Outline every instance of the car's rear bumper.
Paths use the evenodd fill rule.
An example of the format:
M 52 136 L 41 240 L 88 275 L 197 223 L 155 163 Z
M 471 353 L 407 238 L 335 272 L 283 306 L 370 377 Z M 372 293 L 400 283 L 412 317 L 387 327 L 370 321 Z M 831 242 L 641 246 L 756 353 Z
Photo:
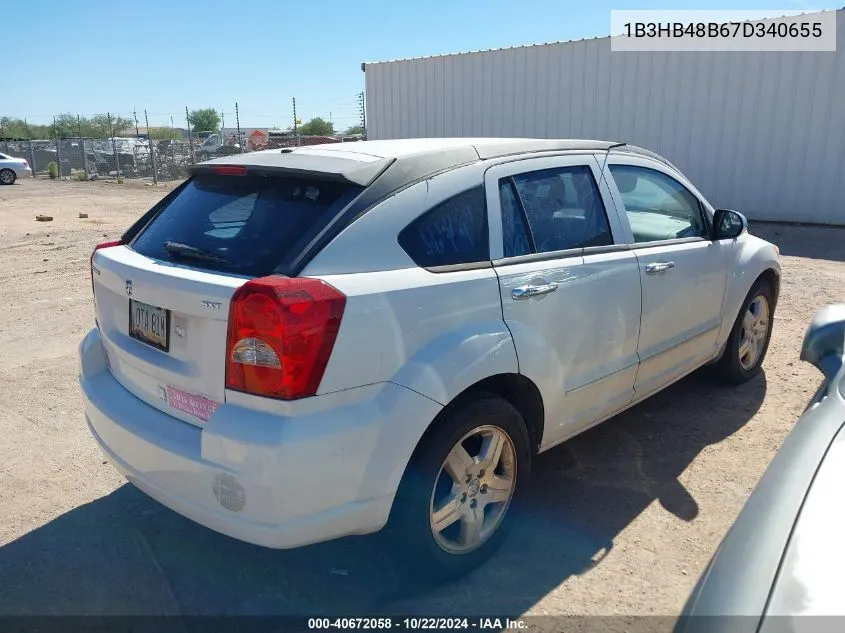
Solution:
M 304 417 L 290 418 L 225 403 L 202 428 L 182 422 L 139 400 L 120 385 L 108 370 L 98 329 L 87 334 L 80 346 L 80 378 L 88 427 L 108 458 L 134 485 L 169 508 L 209 528 L 241 540 L 273 548 L 289 548 L 353 534 L 376 532 L 386 523 L 398 482 L 416 442 L 408 439 L 417 427 L 424 428 L 441 406 L 408 389 L 389 383 L 364 387 L 355 399 L 346 394 L 341 406 L 320 409 Z M 396 434 L 407 419 L 408 431 Z
M 32 169 L 27 167 L 28 168 L 14 168 L 16 175 L 16 179 L 31 178 L 32 176 Z

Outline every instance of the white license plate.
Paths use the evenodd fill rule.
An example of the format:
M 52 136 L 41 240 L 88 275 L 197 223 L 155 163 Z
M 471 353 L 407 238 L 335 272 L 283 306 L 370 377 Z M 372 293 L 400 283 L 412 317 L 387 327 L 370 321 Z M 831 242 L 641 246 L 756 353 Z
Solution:
M 129 335 L 134 338 L 164 351 L 169 351 L 169 334 L 170 314 L 168 310 L 130 299 L 129 304 Z

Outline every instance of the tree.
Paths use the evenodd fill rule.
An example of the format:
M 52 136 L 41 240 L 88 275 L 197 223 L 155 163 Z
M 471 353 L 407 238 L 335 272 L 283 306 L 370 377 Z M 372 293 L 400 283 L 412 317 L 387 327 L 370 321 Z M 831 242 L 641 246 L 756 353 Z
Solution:
M 319 117 L 315 117 L 303 125 L 298 127 L 297 131 L 300 135 L 307 136 L 330 136 L 334 134 L 334 129 L 333 124 Z
M 134 121 L 127 118 L 112 115 L 109 120 L 109 116 L 104 114 L 99 114 L 92 117 L 88 120 L 83 119 L 82 123 L 83 136 L 88 136 L 98 138 L 103 138 L 110 137 L 113 133 L 116 137 L 123 129 L 132 128 L 134 131 Z M 79 134 L 77 130 L 71 135 L 75 136 Z
M 28 131 L 26 123 L 23 120 L 9 117 L 0 117 L 0 137 L 7 138 L 26 139 Z
M 347 136 L 360 135 L 364 135 L 364 127 L 359 124 L 358 125 L 354 125 L 348 128 L 344 133 Z
M 189 113 L 188 120 L 192 130 L 195 133 L 210 131 L 215 133 L 219 132 L 219 128 L 221 120 L 219 115 L 215 109 L 211 108 L 204 108 L 193 110 Z
M 180 140 L 182 139 L 182 133 L 175 128 L 169 127 L 153 127 L 148 129 L 149 137 L 155 140 L 169 140 L 173 139 Z

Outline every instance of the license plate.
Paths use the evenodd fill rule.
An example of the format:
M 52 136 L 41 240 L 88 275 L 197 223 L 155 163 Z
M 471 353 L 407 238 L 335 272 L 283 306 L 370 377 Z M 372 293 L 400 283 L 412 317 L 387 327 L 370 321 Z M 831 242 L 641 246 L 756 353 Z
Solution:
M 134 338 L 166 352 L 169 351 L 169 335 L 170 311 L 165 309 L 129 299 L 129 335 Z

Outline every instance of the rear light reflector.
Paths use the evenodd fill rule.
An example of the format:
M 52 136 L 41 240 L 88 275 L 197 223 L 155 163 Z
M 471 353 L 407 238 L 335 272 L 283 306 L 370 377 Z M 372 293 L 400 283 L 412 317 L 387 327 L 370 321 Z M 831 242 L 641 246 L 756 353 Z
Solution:
M 313 396 L 318 389 L 334 345 L 345 307 L 346 296 L 320 279 L 269 276 L 248 281 L 235 292 L 230 303 L 226 359 L 226 388 L 256 395 L 287 400 Z
M 247 170 L 246 166 L 228 165 L 215 165 L 211 168 L 214 173 L 221 175 L 228 175 L 241 176 L 246 175 Z

